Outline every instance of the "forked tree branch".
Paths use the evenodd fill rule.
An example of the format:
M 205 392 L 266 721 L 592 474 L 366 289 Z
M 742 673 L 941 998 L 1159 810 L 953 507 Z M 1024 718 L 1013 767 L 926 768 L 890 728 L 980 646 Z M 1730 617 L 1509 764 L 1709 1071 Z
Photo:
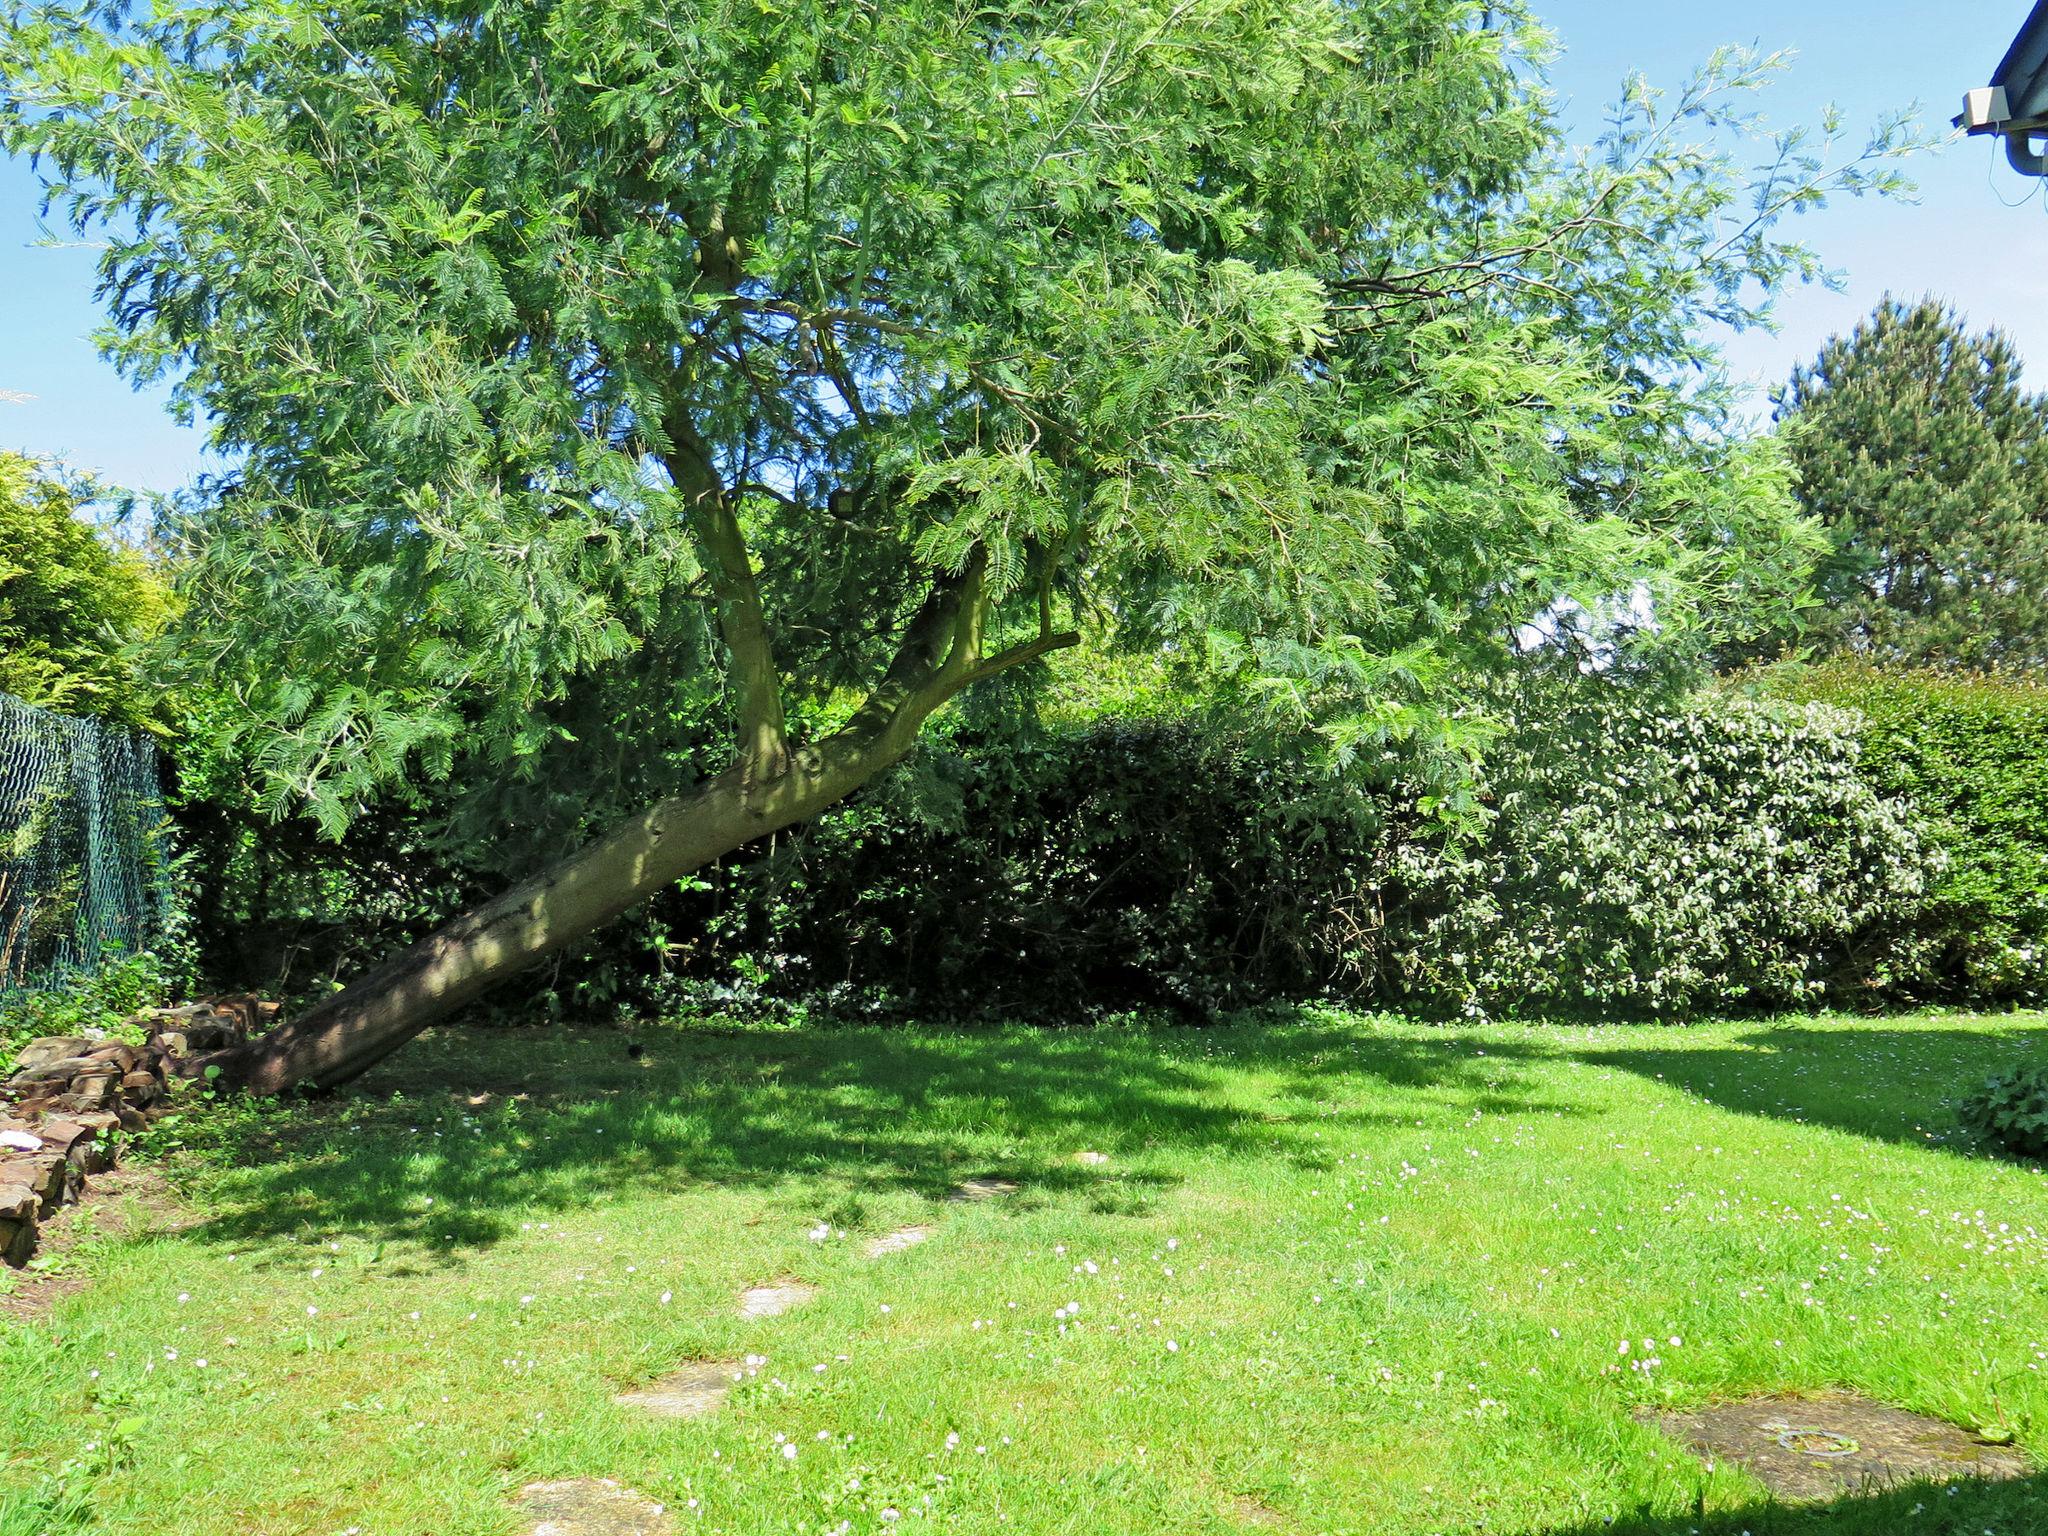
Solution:
M 943 704 L 967 688 L 1031 660 L 1081 643 L 1079 633 L 1052 631 L 1047 613 L 1040 636 L 986 658 L 982 655 L 990 604 L 985 584 L 987 556 L 978 546 L 961 572 L 936 578 L 924 603 L 906 626 L 898 650 L 883 678 L 834 739 L 863 750 L 878 744 L 896 755 L 909 749 L 921 724 Z

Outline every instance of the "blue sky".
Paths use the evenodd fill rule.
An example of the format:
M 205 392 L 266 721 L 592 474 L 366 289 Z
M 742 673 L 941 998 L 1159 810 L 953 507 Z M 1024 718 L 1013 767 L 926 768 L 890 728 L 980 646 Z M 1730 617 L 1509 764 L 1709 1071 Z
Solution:
M 1857 126 L 1918 100 L 1931 120 L 1947 121 L 1965 89 L 1985 82 L 2029 9 L 2030 0 L 1715 0 L 1536 0 L 1566 49 L 1553 77 L 1572 120 L 1591 130 L 1631 69 L 1674 87 L 1720 43 L 1753 43 L 1800 52 L 1792 71 L 1763 103 L 1775 122 L 1812 121 L 1827 102 L 1840 103 Z M 1846 294 L 1796 290 L 1782 303 L 1780 335 L 1734 337 L 1727 346 L 1736 375 L 1764 387 L 1870 309 L 1887 290 L 1910 298 L 1933 292 L 1955 302 L 1976 325 L 2001 325 L 2014 336 L 2037 384 L 2048 383 L 2048 209 L 2042 186 L 2012 174 L 1991 142 L 1972 139 L 1916 163 L 1923 194 L 1919 206 L 1845 201 L 1807 220 L 1802 234 L 1851 279 Z M 132 392 L 93 351 L 92 252 L 39 245 L 35 184 L 24 164 L 0 160 L 0 389 L 31 393 L 26 404 L 0 403 L 0 446 L 55 456 L 135 489 L 169 490 L 187 482 L 203 463 L 200 434 L 169 419 L 161 392 Z

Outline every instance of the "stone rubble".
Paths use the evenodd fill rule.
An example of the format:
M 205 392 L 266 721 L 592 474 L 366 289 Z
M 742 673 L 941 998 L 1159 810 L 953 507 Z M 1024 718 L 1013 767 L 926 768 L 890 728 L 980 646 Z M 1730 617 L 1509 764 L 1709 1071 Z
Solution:
M 0 1258 L 18 1268 L 36 1251 L 40 1225 L 81 1194 L 86 1178 L 114 1166 L 123 1134 L 137 1132 L 171 1110 L 169 1084 L 189 1073 L 197 1058 L 241 1044 L 273 1022 L 279 1006 L 242 995 L 208 999 L 178 1008 L 152 1010 L 125 1021 L 144 1037 L 139 1046 L 101 1035 L 47 1037 L 30 1041 L 18 1051 L 13 1071 L 0 1086 Z

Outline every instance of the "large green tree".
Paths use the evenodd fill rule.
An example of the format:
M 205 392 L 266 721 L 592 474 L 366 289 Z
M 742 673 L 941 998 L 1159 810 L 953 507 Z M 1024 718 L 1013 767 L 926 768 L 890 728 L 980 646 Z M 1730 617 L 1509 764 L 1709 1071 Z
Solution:
M 0 689 L 39 707 L 118 720 L 133 725 L 161 724 L 161 700 L 138 680 L 134 653 L 139 644 L 162 628 L 170 609 L 169 592 L 139 553 L 106 537 L 83 513 L 92 491 L 75 479 L 17 454 L 0 453 Z
M 1337 758 L 1394 733 L 1451 744 L 1468 722 L 1455 680 L 1511 654 L 1517 625 L 1539 611 L 1611 657 L 1687 654 L 1780 620 L 1814 553 L 1776 449 L 1729 436 L 1701 324 L 1753 321 L 1778 284 L 1818 269 L 1771 226 L 1834 189 L 1884 189 L 1897 126 L 1827 172 L 1834 129 L 1765 142 L 1755 175 L 1734 157 L 1769 60 L 1727 54 L 1675 99 L 1635 85 L 1598 146 L 1568 151 L 1549 117 L 1541 37 L 1516 4 L 1329 0 L 528 0 L 524 3 L 202 0 L 132 14 L 65 0 L 16 10 L 0 44 L 8 143 L 39 156 L 58 206 L 104 241 L 109 351 L 137 377 L 169 376 L 239 469 L 205 488 L 172 527 L 186 555 L 185 651 L 235 702 L 221 729 L 257 763 L 269 803 L 341 826 L 363 800 L 406 775 L 511 781 L 559 775 L 606 721 L 576 707 L 653 655 L 674 692 L 675 737 L 619 744 L 668 775 L 654 800 L 222 1065 L 258 1088 L 344 1080 L 471 996 L 729 850 L 821 812 L 909 753 L 934 711 L 981 684 L 1024 687 L 1085 634 L 1174 656 L 1280 729 L 1314 733 Z M 718 751 L 659 755 L 714 712 L 728 720 Z
M 1909 305 L 1889 298 L 1848 336 L 1830 339 L 1813 364 L 1796 369 L 1782 402 L 1800 498 L 1831 534 L 1832 550 L 1817 572 L 1818 616 L 1809 637 L 1825 649 L 1847 650 L 1890 661 L 1983 665 L 2048 663 L 2048 396 L 2025 388 L 2020 357 L 2000 331 L 1972 333 L 1954 310 L 1932 299 Z

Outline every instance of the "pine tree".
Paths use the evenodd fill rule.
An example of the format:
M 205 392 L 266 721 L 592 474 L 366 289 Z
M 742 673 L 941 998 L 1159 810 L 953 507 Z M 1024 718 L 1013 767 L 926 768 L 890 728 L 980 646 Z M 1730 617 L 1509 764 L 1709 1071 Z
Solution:
M 1955 311 L 1931 299 L 1909 306 L 1889 298 L 1849 336 L 1832 338 L 1812 366 L 1796 369 L 1779 415 L 1787 423 L 1800 497 L 1831 533 L 1834 549 L 1816 573 L 1821 615 L 1812 636 L 1823 649 L 1856 651 L 1883 660 L 1982 666 L 1998 664 L 2039 665 L 2048 658 L 2048 397 L 2023 388 L 2021 359 L 2000 331 L 1971 334 Z

